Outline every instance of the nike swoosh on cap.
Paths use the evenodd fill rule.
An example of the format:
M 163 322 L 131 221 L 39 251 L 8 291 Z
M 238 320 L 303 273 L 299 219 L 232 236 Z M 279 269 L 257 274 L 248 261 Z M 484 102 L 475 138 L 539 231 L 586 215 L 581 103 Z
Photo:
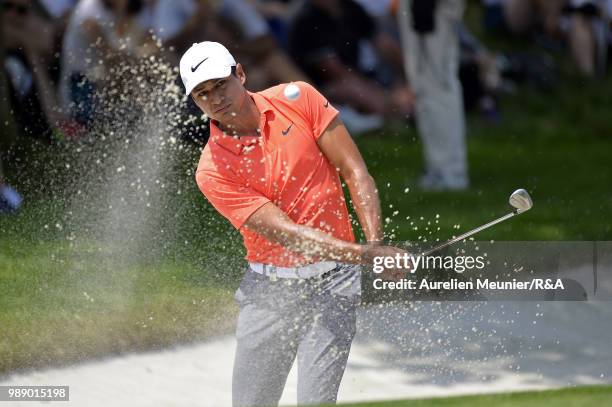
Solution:
M 200 65 L 208 59 L 208 57 L 204 59 L 196 65 L 191 67 L 191 71 L 192 73 L 196 71 Z

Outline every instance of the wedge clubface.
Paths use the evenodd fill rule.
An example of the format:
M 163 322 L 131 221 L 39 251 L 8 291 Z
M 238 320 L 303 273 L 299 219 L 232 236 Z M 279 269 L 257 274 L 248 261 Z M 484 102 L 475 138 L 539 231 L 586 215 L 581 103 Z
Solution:
M 526 211 L 532 208 L 533 204 L 531 197 L 525 189 L 518 189 L 512 193 L 509 199 L 510 205 L 517 209 L 518 214 Z
M 514 216 L 522 213 L 532 208 L 533 204 L 532 200 L 528 192 L 524 189 L 518 189 L 510 195 L 509 200 L 510 205 L 516 209 L 510 213 L 476 228 L 467 232 L 433 248 L 427 250 L 419 255 L 421 256 L 427 256 L 442 249 L 462 240 L 494 225 L 502 222 Z

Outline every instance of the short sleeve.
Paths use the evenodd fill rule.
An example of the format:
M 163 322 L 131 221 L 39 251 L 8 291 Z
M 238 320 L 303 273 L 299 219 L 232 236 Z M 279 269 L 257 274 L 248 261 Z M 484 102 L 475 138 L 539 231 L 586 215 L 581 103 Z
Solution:
M 233 180 L 225 178 L 220 174 L 213 171 L 205 170 L 201 170 L 196 173 L 196 181 L 200 190 L 219 213 L 230 221 L 230 222 L 236 229 L 240 229 L 252 214 L 262 206 L 271 201 L 256 191 Z
M 298 107 L 305 115 L 311 126 L 315 140 L 317 140 L 323 133 L 335 117 L 339 114 L 338 110 L 333 107 L 326 98 L 311 85 L 305 82 L 296 82 L 296 84 L 301 90 L 301 97 L 296 100 Z

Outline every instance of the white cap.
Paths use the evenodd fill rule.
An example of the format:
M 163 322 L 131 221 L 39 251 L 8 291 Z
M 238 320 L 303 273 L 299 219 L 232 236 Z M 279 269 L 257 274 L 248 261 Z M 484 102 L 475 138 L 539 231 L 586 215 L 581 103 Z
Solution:
M 182 55 L 180 62 L 180 74 L 185 90 L 186 95 L 189 95 L 194 88 L 201 83 L 208 80 L 228 77 L 231 73 L 231 68 L 236 65 L 234 58 L 227 49 L 221 43 L 205 41 L 207 42 L 195 43 Z

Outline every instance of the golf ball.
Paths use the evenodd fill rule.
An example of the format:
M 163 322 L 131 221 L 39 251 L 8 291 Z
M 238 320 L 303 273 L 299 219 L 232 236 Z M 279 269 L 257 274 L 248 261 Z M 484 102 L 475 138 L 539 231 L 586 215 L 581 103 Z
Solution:
M 294 83 L 290 83 L 285 87 L 284 92 L 285 97 L 289 100 L 296 100 L 300 95 L 300 91 L 299 87 L 295 84 Z

